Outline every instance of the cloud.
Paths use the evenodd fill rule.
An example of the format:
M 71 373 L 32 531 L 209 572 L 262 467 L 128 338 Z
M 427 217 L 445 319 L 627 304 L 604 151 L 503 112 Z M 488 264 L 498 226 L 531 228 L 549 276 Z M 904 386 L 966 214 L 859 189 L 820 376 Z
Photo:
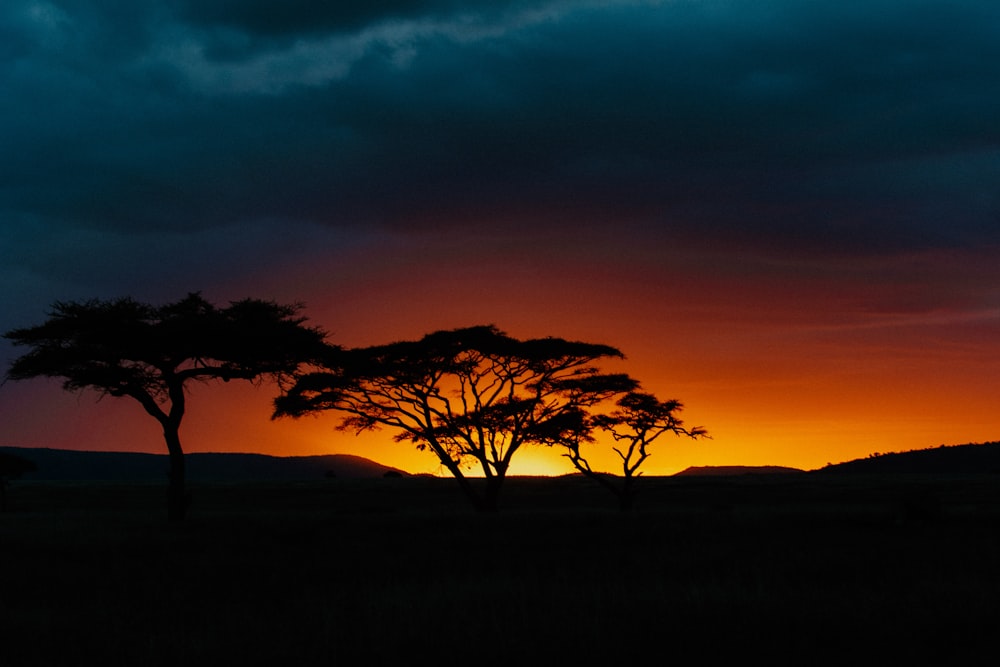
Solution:
M 304 35 L 335 34 L 360 30 L 372 25 L 392 21 L 419 19 L 430 17 L 483 14 L 496 15 L 520 6 L 530 6 L 534 3 L 487 0 L 472 1 L 444 0 L 384 0 L 329 3 L 318 0 L 289 0 L 278 3 L 265 0 L 181 0 L 174 4 L 178 16 L 189 25 L 208 28 L 226 28 L 259 38 L 280 37 L 300 38 Z
M 463 3 L 449 2 L 311 3 L 52 0 L 6 4 L 0 86 L 16 103 L 0 111 L 0 213 L 4 220 L 43 219 L 54 227 L 120 234 L 187 233 L 269 219 L 360 230 L 374 226 L 398 229 L 543 224 L 559 228 L 608 224 L 656 227 L 669 242 L 731 246 L 761 252 L 892 252 L 939 245 L 969 247 L 1000 243 L 997 194 L 1000 95 L 994 63 L 1000 60 L 1000 7 L 985 0 L 842 3 L 700 1 Z

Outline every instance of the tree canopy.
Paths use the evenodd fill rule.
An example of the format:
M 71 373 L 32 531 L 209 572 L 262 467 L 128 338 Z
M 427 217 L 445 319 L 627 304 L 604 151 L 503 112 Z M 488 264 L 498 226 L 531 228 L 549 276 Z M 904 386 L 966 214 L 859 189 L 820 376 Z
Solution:
M 295 384 L 275 400 L 275 416 L 297 416 L 331 409 L 345 414 L 338 428 L 360 432 L 385 427 L 396 430 L 395 440 L 410 442 L 420 449 L 429 449 L 458 482 L 476 508 L 487 511 L 496 509 L 500 490 L 514 455 L 525 445 L 548 445 L 564 421 L 576 419 L 582 411 L 638 385 L 626 374 L 603 373 L 595 362 L 624 356 L 612 346 L 551 338 L 518 340 L 490 325 L 433 332 L 418 340 L 345 350 L 335 348 L 324 361 L 322 370 L 302 375 Z M 474 467 L 486 480 L 482 493 L 467 477 L 465 470 Z
M 291 380 L 300 366 L 326 354 L 325 333 L 306 324 L 299 305 L 284 305 L 257 299 L 243 299 L 218 308 L 194 292 L 180 300 L 157 307 L 128 298 L 55 303 L 46 322 L 40 325 L 8 331 L 3 337 L 30 350 L 12 362 L 7 372 L 7 379 L 22 380 L 39 377 L 61 378 L 63 388 L 70 391 L 93 389 L 103 395 L 133 398 L 161 424 L 170 457 L 170 491 L 168 504 L 170 518 L 183 518 L 185 507 L 183 452 L 178 432 L 186 407 L 185 385 L 191 381 L 276 379 L 280 385 Z

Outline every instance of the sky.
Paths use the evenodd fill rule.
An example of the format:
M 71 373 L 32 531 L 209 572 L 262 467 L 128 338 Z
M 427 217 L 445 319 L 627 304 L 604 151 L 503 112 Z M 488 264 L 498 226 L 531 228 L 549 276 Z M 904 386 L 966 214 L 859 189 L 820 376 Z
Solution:
M 1000 3 L 990 0 L 761 0 L 561 1 L 393 0 L 331 3 L 315 0 L 5 0 L 0 15 L 0 330 L 40 324 L 55 301 L 126 296 L 162 304 L 196 291 L 219 304 L 247 297 L 293 302 L 338 345 L 363 346 L 415 338 L 440 329 L 491 323 L 515 337 L 555 336 L 617 346 L 627 357 L 616 365 L 662 399 L 681 399 L 687 425 L 706 427 L 712 440 L 660 440 L 643 470 L 667 475 L 692 465 L 784 465 L 808 469 L 882 452 L 1000 439 Z M 391 441 L 391 432 L 357 436 L 336 431 L 337 415 L 270 421 L 275 387 L 230 385 L 193 387 L 182 434 L 187 451 L 248 451 L 279 455 L 351 453 L 416 472 L 439 472 L 434 456 Z M 164 452 L 158 425 L 132 401 L 63 392 L 54 380 L 0 385 L 0 445 Z M 569 473 L 569 464 L 552 451 L 520 453 L 512 473 Z M 0 362 L 26 351 L 1 342 Z

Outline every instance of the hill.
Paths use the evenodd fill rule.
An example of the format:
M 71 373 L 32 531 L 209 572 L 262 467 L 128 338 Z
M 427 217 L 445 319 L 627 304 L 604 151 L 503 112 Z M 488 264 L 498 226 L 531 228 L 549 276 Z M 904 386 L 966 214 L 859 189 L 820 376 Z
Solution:
M 257 454 L 203 453 L 192 453 L 185 456 L 188 481 L 286 481 L 315 480 L 327 477 L 350 478 L 373 478 L 392 474 L 407 475 L 404 471 L 383 465 L 362 457 L 341 454 L 317 456 L 280 457 Z M 0 451 L 16 455 L 35 463 L 37 470 L 23 475 L 24 480 L 141 482 L 166 480 L 168 466 L 168 455 L 119 452 L 90 452 L 42 448 L 0 447 Z
M 826 473 L 903 474 L 969 474 L 1000 473 L 1000 441 L 978 444 L 974 443 L 949 446 L 944 445 L 934 448 L 895 453 L 875 454 L 863 459 L 858 459 L 842 463 L 828 465 L 818 471 Z
M 769 475 L 803 473 L 801 469 L 779 466 L 693 466 L 673 475 L 677 477 L 684 477 L 701 476 L 710 477 L 748 475 Z

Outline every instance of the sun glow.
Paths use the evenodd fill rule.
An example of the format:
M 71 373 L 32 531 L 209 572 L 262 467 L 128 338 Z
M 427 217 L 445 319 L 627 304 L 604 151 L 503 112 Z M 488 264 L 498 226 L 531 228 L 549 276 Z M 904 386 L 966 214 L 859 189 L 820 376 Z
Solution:
M 527 447 L 517 453 L 513 459 L 508 475 L 535 476 L 559 476 L 574 472 L 574 468 L 567 459 L 554 450 L 546 448 Z

